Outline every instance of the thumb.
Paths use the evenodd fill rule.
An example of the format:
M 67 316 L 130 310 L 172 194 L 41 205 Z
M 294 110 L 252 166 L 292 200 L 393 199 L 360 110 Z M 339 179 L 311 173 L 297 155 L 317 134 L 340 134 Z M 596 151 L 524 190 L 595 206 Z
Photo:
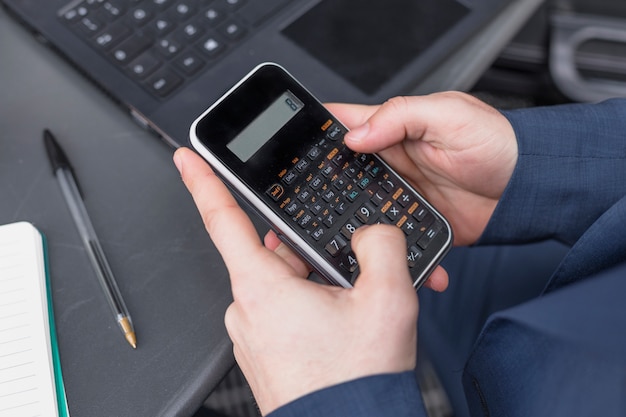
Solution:
M 359 152 L 370 153 L 378 152 L 399 143 L 408 138 L 416 139 L 422 137 L 426 128 L 422 114 L 423 100 L 418 97 L 394 97 L 383 104 L 373 113 L 369 119 L 346 134 L 345 139 L 346 144 L 352 149 Z
M 407 264 L 407 251 L 405 238 L 401 230 L 395 226 L 385 225 L 373 225 L 359 228 L 352 238 L 352 247 L 359 263 L 360 274 L 355 284 L 355 288 L 369 288 L 378 293 L 389 291 L 396 292 L 401 288 L 414 292 Z

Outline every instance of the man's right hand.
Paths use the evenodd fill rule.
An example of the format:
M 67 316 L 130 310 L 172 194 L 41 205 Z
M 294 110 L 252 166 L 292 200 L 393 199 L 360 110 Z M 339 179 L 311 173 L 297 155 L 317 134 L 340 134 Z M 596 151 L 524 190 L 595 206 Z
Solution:
M 394 98 L 379 106 L 368 106 L 332 103 L 327 105 L 328 109 L 351 130 L 345 137 L 346 144 L 352 149 L 360 152 L 377 153 L 399 173 L 420 191 L 450 222 L 454 231 L 456 245 L 468 245 L 474 243 L 483 232 L 515 168 L 518 150 L 514 131 L 507 119 L 495 109 L 473 97 L 463 93 L 448 92 L 424 96 Z

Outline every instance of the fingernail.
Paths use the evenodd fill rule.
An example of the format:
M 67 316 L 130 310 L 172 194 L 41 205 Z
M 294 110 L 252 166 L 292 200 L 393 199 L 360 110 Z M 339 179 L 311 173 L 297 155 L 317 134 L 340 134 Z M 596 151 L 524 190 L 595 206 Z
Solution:
M 366 123 L 354 129 L 347 133 L 345 137 L 346 140 L 354 143 L 358 143 L 362 142 L 363 138 L 367 135 L 370 129 L 370 127 L 369 123 Z
M 174 154 L 173 160 L 176 167 L 181 175 L 182 175 L 182 159 L 180 155 L 179 156 L 179 151 L 176 151 Z

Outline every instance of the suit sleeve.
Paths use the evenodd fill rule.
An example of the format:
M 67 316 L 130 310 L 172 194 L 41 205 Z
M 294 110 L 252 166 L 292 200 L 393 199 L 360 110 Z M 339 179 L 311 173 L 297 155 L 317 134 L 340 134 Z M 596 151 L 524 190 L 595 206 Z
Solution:
M 347 417 L 351 416 L 366 417 L 392 416 L 397 417 L 427 417 L 414 372 L 410 371 L 400 373 L 377 375 L 360 378 L 311 393 L 281 407 L 267 415 L 267 417 Z
M 519 156 L 513 175 L 478 244 L 522 243 L 553 238 L 570 245 L 577 241 L 584 231 L 618 200 L 626 194 L 626 99 L 614 99 L 597 104 L 575 104 L 518 110 L 503 112 L 513 127 L 518 142 Z

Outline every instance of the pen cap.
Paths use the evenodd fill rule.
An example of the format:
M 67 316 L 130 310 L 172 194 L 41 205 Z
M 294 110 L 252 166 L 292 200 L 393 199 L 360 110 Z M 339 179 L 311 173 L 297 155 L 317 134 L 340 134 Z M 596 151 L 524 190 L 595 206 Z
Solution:
M 54 174 L 56 174 L 56 171 L 60 168 L 72 170 L 70 162 L 65 153 L 49 130 L 45 129 L 43 133 L 44 140 L 45 146 L 52 168 Z
M 75 175 L 74 171 L 67 156 L 51 132 L 46 128 L 43 133 L 44 142 L 47 153 L 52 169 L 54 175 L 56 176 L 59 169 L 63 169 L 70 172 L 80 195 L 84 195 Z

